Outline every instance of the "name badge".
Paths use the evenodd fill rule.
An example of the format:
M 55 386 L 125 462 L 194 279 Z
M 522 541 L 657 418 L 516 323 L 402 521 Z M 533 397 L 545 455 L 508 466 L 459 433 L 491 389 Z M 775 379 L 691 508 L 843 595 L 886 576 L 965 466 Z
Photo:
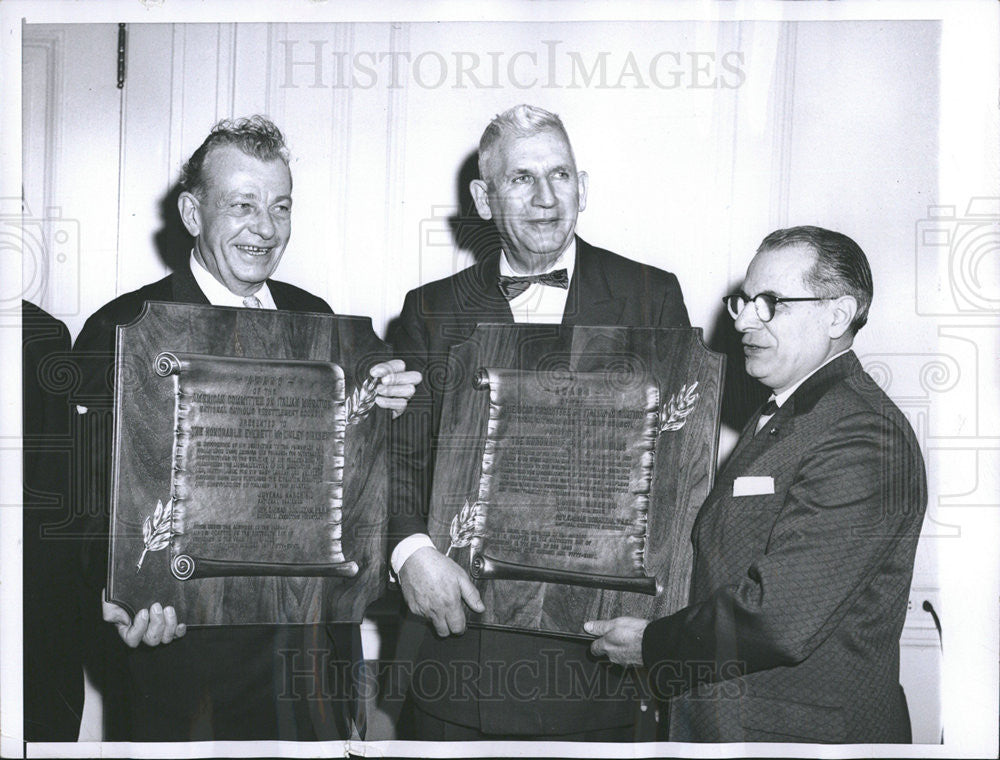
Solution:
M 736 478 L 733 484 L 733 497 L 774 494 L 774 479 L 770 476 L 745 476 Z

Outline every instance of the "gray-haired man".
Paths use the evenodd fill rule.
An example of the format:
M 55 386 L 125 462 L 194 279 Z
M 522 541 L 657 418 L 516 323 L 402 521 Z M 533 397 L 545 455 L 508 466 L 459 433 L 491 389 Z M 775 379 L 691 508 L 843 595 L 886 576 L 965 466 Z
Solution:
M 682 327 L 690 325 L 675 276 L 592 246 L 574 235 L 578 215 L 586 206 L 588 178 L 577 166 L 566 131 L 558 116 L 535 106 L 519 105 L 496 117 L 485 130 L 479 146 L 479 177 L 470 186 L 479 216 L 495 223 L 503 245 L 473 267 L 408 293 L 392 341 L 396 354 L 418 369 L 445 362 L 450 347 L 465 340 L 480 322 Z M 500 631 L 466 629 L 465 608 L 481 611 L 483 602 L 465 570 L 436 550 L 425 533 L 435 447 L 444 381 L 420 386 L 406 413 L 393 422 L 393 495 L 390 521 L 392 562 L 410 611 L 429 620 L 438 636 L 426 635 L 411 677 L 412 737 L 422 739 L 482 739 L 498 737 L 609 740 L 631 739 L 637 696 L 624 669 L 596 663 L 583 643 L 566 639 Z

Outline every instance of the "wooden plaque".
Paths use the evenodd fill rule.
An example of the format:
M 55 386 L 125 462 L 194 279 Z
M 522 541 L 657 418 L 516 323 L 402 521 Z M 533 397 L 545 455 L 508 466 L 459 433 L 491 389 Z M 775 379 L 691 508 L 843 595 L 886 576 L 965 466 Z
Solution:
M 468 570 L 483 596 L 487 611 L 470 617 L 470 624 L 582 637 L 585 620 L 630 615 L 654 619 L 680 609 L 687 601 L 691 559 L 690 534 L 696 513 L 711 488 L 716 458 L 724 357 L 706 350 L 699 329 L 479 325 L 469 340 L 451 349 L 449 378 L 442 405 L 429 528 L 436 546 Z
M 381 594 L 386 580 L 386 418 L 374 404 L 375 383 L 367 370 L 390 355 L 365 318 L 149 302 L 137 321 L 117 329 L 111 536 L 108 597 L 132 613 L 155 602 L 176 607 L 179 620 L 191 625 L 339 622 L 360 622 L 367 605 Z

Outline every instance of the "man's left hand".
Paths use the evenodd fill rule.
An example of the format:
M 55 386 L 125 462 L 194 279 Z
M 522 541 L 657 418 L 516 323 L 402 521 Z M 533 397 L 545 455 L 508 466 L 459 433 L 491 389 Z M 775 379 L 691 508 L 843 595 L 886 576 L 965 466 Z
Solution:
M 620 617 L 615 619 L 591 621 L 584 624 L 584 631 L 599 637 L 591 644 L 591 652 L 598 656 L 606 655 L 612 662 L 622 665 L 642 665 L 642 641 L 644 631 L 649 621 L 632 617 Z
M 386 362 L 381 362 L 373 366 L 370 370 L 370 376 L 383 380 L 376 387 L 376 405 L 391 410 L 393 418 L 397 417 L 405 411 L 408 399 L 412 397 L 415 392 L 416 385 L 423 379 L 419 371 L 407 371 L 404 360 L 394 359 Z

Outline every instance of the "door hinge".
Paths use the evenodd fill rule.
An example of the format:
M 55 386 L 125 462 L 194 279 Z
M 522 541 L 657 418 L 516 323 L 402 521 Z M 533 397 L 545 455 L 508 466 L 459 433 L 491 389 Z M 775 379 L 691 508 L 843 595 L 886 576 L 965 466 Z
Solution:
M 126 73 L 126 24 L 119 22 L 118 27 L 117 65 L 117 88 L 122 89 L 124 85 Z

